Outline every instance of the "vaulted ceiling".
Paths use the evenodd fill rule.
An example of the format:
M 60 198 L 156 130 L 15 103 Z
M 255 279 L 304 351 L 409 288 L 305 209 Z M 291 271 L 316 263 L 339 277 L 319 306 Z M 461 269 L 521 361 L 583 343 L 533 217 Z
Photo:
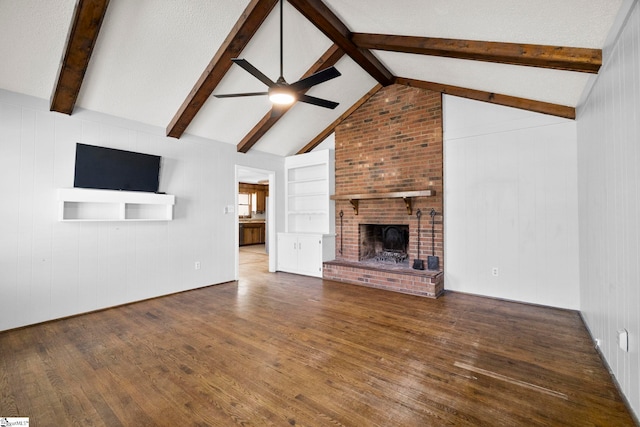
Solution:
M 265 85 L 230 60 L 243 57 L 275 82 L 279 74 L 279 12 L 277 0 L 46 0 L 0 0 L 0 88 L 50 100 L 52 110 L 68 114 L 83 108 L 165 128 L 167 135 L 178 139 L 186 133 L 236 145 L 239 151 L 257 150 L 284 156 L 308 150 L 323 140 L 349 113 L 386 84 L 404 84 L 570 118 L 591 78 L 601 65 L 602 50 L 623 0 L 484 0 L 289 0 L 284 3 L 284 77 L 289 83 L 334 64 L 342 76 L 313 87 L 307 94 L 340 103 L 332 110 L 298 102 L 279 118 L 272 117 L 267 97 L 214 98 L 212 94 L 266 91 Z

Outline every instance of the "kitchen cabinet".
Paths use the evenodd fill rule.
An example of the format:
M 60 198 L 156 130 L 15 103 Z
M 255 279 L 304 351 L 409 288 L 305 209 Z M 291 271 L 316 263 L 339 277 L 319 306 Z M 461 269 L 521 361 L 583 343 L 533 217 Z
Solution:
M 268 185 L 258 184 L 243 183 L 239 183 L 239 194 L 248 194 L 251 199 L 252 197 L 250 196 L 255 195 L 255 202 L 252 202 L 251 211 L 262 214 L 266 211 L 266 197 L 268 197 Z
M 245 222 L 240 224 L 240 245 L 265 244 L 265 232 L 266 228 L 264 222 Z
M 255 211 L 258 213 L 264 213 L 266 210 L 266 192 L 262 189 L 258 189 L 256 192 L 256 204 Z

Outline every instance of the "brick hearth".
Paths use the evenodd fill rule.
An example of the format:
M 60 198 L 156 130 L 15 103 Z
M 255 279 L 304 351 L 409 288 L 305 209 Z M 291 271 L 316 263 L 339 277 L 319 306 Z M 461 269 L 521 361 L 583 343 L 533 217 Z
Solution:
M 423 296 L 438 297 L 444 288 L 442 267 L 444 263 L 442 227 L 442 158 L 442 105 L 440 93 L 398 85 L 393 85 L 381 89 L 335 129 L 336 195 L 369 194 L 432 190 L 436 196 L 412 198 L 412 215 L 408 215 L 403 198 L 364 199 L 359 201 L 357 216 L 349 200 L 336 200 L 336 260 L 324 264 L 323 278 Z M 408 265 L 396 266 L 372 265 L 368 262 L 360 262 L 361 237 L 359 233 L 359 224 L 405 224 L 409 226 Z M 427 255 L 431 255 L 431 221 L 429 210 L 436 209 L 435 226 L 435 255 L 440 257 L 440 271 L 414 270 L 411 265 L 415 259 L 423 259 L 426 267 Z M 420 255 L 417 247 L 418 231 L 417 209 L 421 209 Z M 342 210 L 342 227 L 339 214 Z
M 353 284 L 366 286 L 398 292 L 436 298 L 444 292 L 443 271 L 415 270 L 408 267 L 402 270 L 387 267 L 383 268 L 366 263 L 343 261 L 336 260 L 324 263 L 323 278 Z

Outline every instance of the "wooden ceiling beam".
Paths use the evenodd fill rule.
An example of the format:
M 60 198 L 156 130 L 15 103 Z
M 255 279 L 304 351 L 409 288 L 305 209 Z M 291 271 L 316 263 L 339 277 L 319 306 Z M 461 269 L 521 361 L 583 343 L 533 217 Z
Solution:
M 331 40 L 336 44 L 350 57 L 377 81 L 385 87 L 393 82 L 393 76 L 389 70 L 368 50 L 358 48 L 351 39 L 352 33 L 340 19 L 320 0 L 289 0 L 289 3 L 293 6 Z
M 310 152 L 329 136 L 335 129 L 335 128 L 347 118 L 363 104 L 383 87 L 381 84 L 377 84 L 346 111 L 326 128 L 311 141 L 295 154 L 302 154 Z
M 358 48 L 418 54 L 519 65 L 547 68 L 580 72 L 597 73 L 602 64 L 602 49 L 596 49 L 542 45 L 479 41 L 439 38 L 404 36 L 361 33 L 353 33 L 350 38 Z
M 516 97 L 454 86 L 436 83 L 404 78 L 396 78 L 395 83 L 430 90 L 461 97 L 506 106 L 571 119 L 575 119 L 576 115 L 575 108 L 573 107 Z
M 405 78 L 395 78 L 394 83 L 419 88 L 425 89 L 471 99 L 537 112 L 570 119 L 575 119 L 575 108 L 571 107 L 503 95 L 482 91 L 447 85 Z M 337 119 L 295 154 L 302 154 L 310 152 L 316 147 L 334 131 L 337 126 L 347 118 L 371 97 L 381 89 L 382 85 L 378 85 L 373 88 Z
M 166 136 L 180 138 L 224 76 L 233 64 L 231 59 L 239 56 L 276 4 L 279 0 L 252 0 L 246 8 L 210 62 L 207 66 L 166 129 Z
M 95 44 L 110 0 L 77 0 L 62 60 L 59 68 L 55 86 L 50 99 L 50 110 L 70 115 L 74 109 Z
M 259 140 L 263 136 L 267 133 L 269 129 L 279 121 L 294 104 L 281 108 L 281 113 L 276 116 L 272 115 L 271 111 L 266 114 L 242 140 L 237 146 L 237 151 L 245 153 L 249 151 Z M 334 43 L 309 69 L 299 80 L 308 77 L 317 72 L 332 66 L 336 64 L 340 58 L 344 57 L 344 51 Z M 302 94 L 306 93 L 308 90 L 298 92 Z

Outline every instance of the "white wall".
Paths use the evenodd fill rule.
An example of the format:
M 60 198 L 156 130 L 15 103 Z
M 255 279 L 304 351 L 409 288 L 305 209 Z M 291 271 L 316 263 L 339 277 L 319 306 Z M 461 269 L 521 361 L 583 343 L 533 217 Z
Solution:
M 636 414 L 640 414 L 640 361 L 639 350 L 640 328 L 640 83 L 640 5 L 635 1 L 631 14 L 616 43 L 605 51 L 603 66 L 585 104 L 577 109 L 579 199 L 581 311 L 593 337 L 600 340 L 602 353 Z M 623 352 L 617 345 L 617 331 L 625 327 L 629 333 L 630 352 Z
M 579 309 L 578 268 L 577 186 L 576 129 L 574 121 L 451 96 L 444 96 L 445 204 L 445 289 L 512 300 L 573 309 Z M 498 276 L 491 275 L 494 267 L 498 267 Z
M 143 299 L 233 280 L 235 275 L 235 214 L 224 214 L 224 206 L 235 204 L 234 164 L 260 164 L 262 168 L 282 171 L 282 159 L 257 153 L 238 156 L 235 146 L 186 135 L 179 140 L 165 137 L 163 129 L 79 109 L 71 116 L 48 112 L 48 101 L 0 90 L 0 276 L 0 330 L 12 328 Z M 73 186 L 75 151 L 76 142 L 86 143 L 161 155 L 163 159 L 159 190 L 176 195 L 174 221 L 125 223 L 62 223 L 57 221 L 56 188 Z M 201 270 L 194 270 L 194 261 L 201 261 Z

